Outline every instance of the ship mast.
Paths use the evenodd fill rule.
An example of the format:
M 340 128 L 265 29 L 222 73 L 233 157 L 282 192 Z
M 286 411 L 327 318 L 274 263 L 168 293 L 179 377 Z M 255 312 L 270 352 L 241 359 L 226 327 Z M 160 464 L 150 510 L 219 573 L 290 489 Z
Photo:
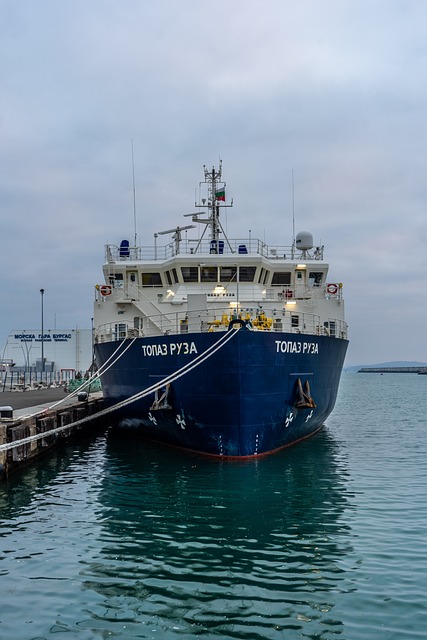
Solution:
M 196 253 L 198 248 L 207 228 L 209 228 L 211 241 L 217 241 L 222 233 L 225 240 L 229 246 L 232 253 L 233 251 L 226 235 L 220 221 L 220 208 L 228 208 L 233 206 L 233 200 L 228 204 L 225 203 L 225 190 L 226 184 L 222 179 L 222 159 L 220 161 L 218 170 L 214 168 L 208 169 L 204 164 L 204 181 L 199 183 L 199 202 L 195 201 L 195 207 L 200 209 L 208 207 L 207 218 L 200 218 L 198 213 L 192 215 L 193 222 L 197 222 L 207 225 L 196 248 Z
M 218 171 L 216 171 L 214 166 L 210 171 L 204 165 L 205 183 L 208 183 L 209 196 L 209 200 L 211 211 L 211 236 L 212 240 L 218 240 L 220 231 L 220 224 L 219 219 L 220 209 L 219 200 L 217 200 L 217 195 L 219 192 L 219 185 L 222 175 L 222 161 L 221 160 Z M 225 182 L 224 184 L 224 191 L 225 189 Z

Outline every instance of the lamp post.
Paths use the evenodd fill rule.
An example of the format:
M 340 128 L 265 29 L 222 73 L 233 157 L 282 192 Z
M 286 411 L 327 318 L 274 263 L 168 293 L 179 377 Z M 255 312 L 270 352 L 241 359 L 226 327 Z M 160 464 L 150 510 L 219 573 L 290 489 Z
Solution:
M 94 318 L 91 318 L 91 356 L 90 373 L 93 374 L 94 356 Z
M 44 306 L 43 301 L 44 293 L 44 289 L 40 289 L 41 299 L 41 347 L 42 369 L 42 379 L 43 381 L 44 367 Z

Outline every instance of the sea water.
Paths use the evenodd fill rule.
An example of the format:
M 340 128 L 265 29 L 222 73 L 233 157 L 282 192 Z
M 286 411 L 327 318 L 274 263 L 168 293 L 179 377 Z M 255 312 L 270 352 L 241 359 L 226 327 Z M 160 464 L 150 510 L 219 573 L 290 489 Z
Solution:
M 0 486 L 0 638 L 19 640 L 76 640 L 141 638 L 165 640 L 194 639 L 290 640 L 299 639 L 385 640 L 427 638 L 427 461 L 426 376 L 410 374 L 371 374 L 343 373 L 337 405 L 324 430 L 310 440 L 272 456 L 246 461 L 222 461 L 203 458 L 133 438 L 127 441 L 108 430 L 92 440 L 51 454 Z

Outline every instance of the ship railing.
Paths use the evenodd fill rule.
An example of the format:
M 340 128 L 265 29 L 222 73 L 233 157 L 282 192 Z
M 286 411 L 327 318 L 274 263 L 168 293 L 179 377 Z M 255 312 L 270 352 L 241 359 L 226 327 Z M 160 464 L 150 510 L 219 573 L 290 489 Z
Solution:
M 157 260 L 164 261 L 177 255 L 210 254 L 239 255 L 258 255 L 272 259 L 282 259 L 296 260 L 300 259 L 323 260 L 323 246 L 318 246 L 306 251 L 297 250 L 293 245 L 270 245 L 256 238 L 247 238 L 215 240 L 208 240 L 190 239 L 186 237 L 177 244 L 175 241 L 163 246 L 156 244 L 136 247 L 108 244 L 105 248 L 105 257 L 107 264 L 122 261 L 128 261 L 135 262 L 151 260 Z
M 315 284 L 299 285 L 279 285 L 264 287 L 261 292 L 260 285 L 239 281 L 239 288 L 235 282 L 229 283 L 224 282 L 218 283 L 193 282 L 182 285 L 174 291 L 173 284 L 166 294 L 163 285 L 138 285 L 121 281 L 113 281 L 111 285 L 95 285 L 95 300 L 108 299 L 117 303 L 124 302 L 143 302 L 152 306 L 151 313 L 156 309 L 162 314 L 160 307 L 164 302 L 178 305 L 187 302 L 187 290 L 194 294 L 205 294 L 208 302 L 229 302 L 236 301 L 238 296 L 242 306 L 254 300 L 273 302 L 284 304 L 291 301 L 315 299 L 343 299 L 343 288 L 341 283 L 330 283 L 320 286 Z
M 162 314 L 146 317 L 134 317 L 132 321 L 126 320 L 99 325 L 95 332 L 95 342 L 107 342 L 138 337 L 151 337 L 165 335 L 180 335 L 194 332 L 199 333 L 226 331 L 231 321 L 238 318 L 247 322 L 250 329 L 257 331 L 282 332 L 307 335 L 322 335 L 347 339 L 347 325 L 342 319 L 330 318 L 322 322 L 318 314 L 302 313 L 294 313 L 283 309 L 275 310 L 265 310 L 260 307 L 232 309 L 228 306 L 211 310 L 203 309 Z

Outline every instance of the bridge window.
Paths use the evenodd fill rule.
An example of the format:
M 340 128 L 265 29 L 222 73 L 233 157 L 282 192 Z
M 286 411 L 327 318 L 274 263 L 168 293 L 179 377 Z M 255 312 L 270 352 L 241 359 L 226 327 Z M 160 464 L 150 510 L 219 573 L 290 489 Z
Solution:
M 322 282 L 323 272 L 309 272 L 309 283 L 314 285 L 312 286 L 320 286 L 321 282 Z
M 198 282 L 198 268 L 197 266 L 193 267 L 188 266 L 186 267 L 181 267 L 181 271 L 184 282 Z
M 220 281 L 223 282 L 227 283 L 232 282 L 236 282 L 237 276 L 237 267 L 235 266 L 229 266 L 225 267 L 224 266 L 220 267 Z
M 241 266 L 239 269 L 239 281 L 242 282 L 253 282 L 255 277 L 256 267 L 252 266 Z
M 162 286 L 162 282 L 160 273 L 156 272 L 152 272 L 154 273 L 142 273 L 141 276 L 142 285 L 145 286 Z
M 216 267 L 211 267 L 201 266 L 200 269 L 201 282 L 217 282 L 218 276 L 218 268 Z
M 289 272 L 274 272 L 273 275 L 271 284 L 274 285 L 280 285 L 278 286 L 286 285 L 290 285 L 291 283 L 291 273 Z

